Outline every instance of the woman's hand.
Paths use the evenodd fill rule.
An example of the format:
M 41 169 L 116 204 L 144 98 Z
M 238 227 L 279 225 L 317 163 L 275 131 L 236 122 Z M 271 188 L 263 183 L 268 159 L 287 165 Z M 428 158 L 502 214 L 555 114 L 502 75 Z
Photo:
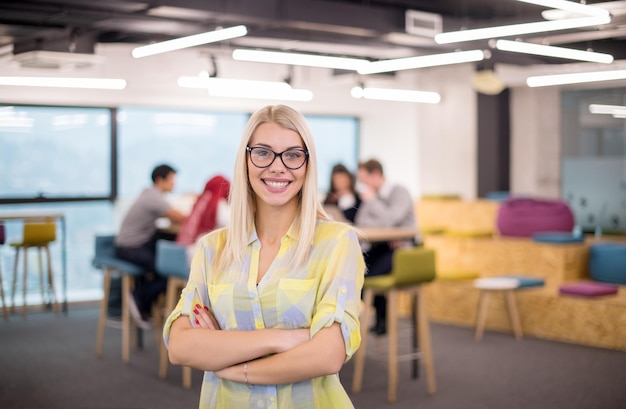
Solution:
M 310 340 L 310 329 L 305 328 L 303 329 L 299 329 L 281 330 L 280 339 L 280 344 L 278 347 L 277 353 L 283 352 L 295 347 L 306 342 Z
M 196 304 L 194 308 L 194 318 L 195 328 L 201 328 L 215 330 L 220 330 L 219 324 L 212 313 L 207 306 L 203 307 L 198 304 Z

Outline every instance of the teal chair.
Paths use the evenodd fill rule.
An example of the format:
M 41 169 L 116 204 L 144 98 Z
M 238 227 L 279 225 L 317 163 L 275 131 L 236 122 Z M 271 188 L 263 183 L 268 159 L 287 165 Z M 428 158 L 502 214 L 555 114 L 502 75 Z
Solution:
M 425 368 L 429 394 L 434 394 L 436 390 L 436 385 L 429 324 L 424 293 L 423 285 L 434 280 L 436 275 L 435 260 L 435 252 L 431 249 L 420 247 L 398 248 L 394 253 L 392 261 L 392 271 L 388 275 L 365 277 L 363 289 L 365 309 L 361 322 L 361 345 L 356 354 L 352 391 L 356 393 L 360 392 L 364 370 L 367 347 L 367 330 L 368 324 L 371 320 L 371 306 L 375 294 L 383 294 L 387 297 L 388 355 L 388 401 L 393 402 L 397 401 L 398 362 L 401 357 L 398 356 L 398 316 L 397 312 L 398 296 L 399 292 L 407 292 L 418 298 L 414 310 L 415 327 L 418 329 L 414 342 L 420 352 L 409 354 L 411 358 L 421 357 Z
M 134 284 L 134 277 L 143 275 L 145 271 L 143 267 L 137 265 L 121 259 L 116 256 L 114 240 L 116 236 L 110 235 L 97 235 L 95 238 L 95 254 L 92 263 L 94 267 L 102 270 L 104 274 L 103 281 L 103 290 L 104 294 L 101 301 L 97 332 L 96 347 L 96 356 L 101 358 L 103 351 L 104 334 L 107 321 L 107 312 L 109 301 L 112 277 L 121 277 L 122 285 L 122 360 L 126 363 L 130 362 L 131 329 L 135 326 L 131 318 L 127 301 L 132 291 Z M 137 344 L 137 338 L 135 338 L 135 344 Z M 135 334 L 139 332 L 138 328 Z
M 165 307 L 164 316 L 165 318 L 173 311 L 180 296 L 182 288 L 186 286 L 189 274 L 189 264 L 187 258 L 186 247 L 169 240 L 158 240 L 156 244 L 156 269 L 159 275 L 168 278 L 165 300 Z M 167 376 L 168 362 L 168 354 L 162 336 L 160 339 L 160 354 L 159 377 L 164 380 Z M 186 390 L 191 388 L 191 367 L 183 367 L 183 386 Z
M 8 311 L 6 307 L 5 299 L 4 294 L 4 290 L 2 276 L 2 260 L 0 257 L 0 300 L 2 303 L 2 313 L 5 320 L 8 320 Z M 4 224 L 0 223 L 0 245 L 4 245 L 6 237 L 5 236 L 5 228 Z

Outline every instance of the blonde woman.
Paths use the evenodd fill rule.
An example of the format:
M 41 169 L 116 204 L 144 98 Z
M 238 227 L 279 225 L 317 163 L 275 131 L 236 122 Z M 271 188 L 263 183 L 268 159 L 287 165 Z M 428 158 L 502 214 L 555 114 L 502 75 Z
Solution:
M 164 335 L 171 363 L 195 367 L 205 371 L 200 399 L 200 408 L 349 408 L 353 407 L 338 377 L 338 371 L 360 346 L 359 305 L 365 267 L 357 236 L 349 225 L 329 220 L 318 199 L 316 154 L 312 136 L 304 117 L 294 109 L 283 105 L 263 107 L 251 116 L 237 153 L 230 195 L 231 225 L 202 237 L 192 263 L 189 280 L 177 306 L 165 324 Z

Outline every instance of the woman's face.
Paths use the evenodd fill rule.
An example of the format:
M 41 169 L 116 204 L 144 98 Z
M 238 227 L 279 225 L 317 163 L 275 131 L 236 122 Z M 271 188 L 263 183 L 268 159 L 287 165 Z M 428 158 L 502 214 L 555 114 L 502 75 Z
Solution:
M 282 207 L 290 205 L 296 206 L 299 192 L 301 191 L 306 173 L 307 166 L 306 162 L 299 168 L 294 170 L 286 168 L 278 154 L 270 166 L 264 168 L 260 168 L 254 165 L 251 160 L 251 153 L 248 153 L 247 163 L 248 167 L 248 177 L 250 185 L 257 196 L 257 207 L 264 204 L 273 207 Z M 302 139 L 297 132 L 284 128 L 274 123 L 264 123 L 257 127 L 248 144 L 249 147 L 261 147 L 279 153 L 291 149 L 305 149 Z
M 350 176 L 343 172 L 339 172 L 332 175 L 332 183 L 334 187 L 336 192 L 341 192 L 339 193 L 348 192 L 351 190 L 351 181 Z

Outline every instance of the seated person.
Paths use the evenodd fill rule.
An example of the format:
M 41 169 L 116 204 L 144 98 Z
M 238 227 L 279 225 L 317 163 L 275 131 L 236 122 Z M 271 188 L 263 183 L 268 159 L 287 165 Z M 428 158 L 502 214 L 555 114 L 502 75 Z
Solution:
M 222 176 L 218 175 L 210 179 L 206 184 L 202 193 L 197 199 L 188 217 L 185 219 L 177 236 L 176 242 L 187 247 L 189 261 L 191 261 L 195 248 L 196 241 L 205 234 L 217 228 L 228 225 L 230 215 L 228 205 L 228 198 L 230 190 L 230 182 Z
M 144 267 L 147 271 L 146 275 L 135 278 L 135 288 L 128 302 L 130 312 L 139 327 L 146 329 L 152 328 L 149 320 L 151 307 L 154 302 L 166 290 L 167 278 L 158 275 L 155 268 L 155 248 L 156 242 L 160 237 L 155 223 L 158 218 L 166 217 L 175 223 L 180 223 L 185 219 L 185 215 L 171 206 L 166 199 L 166 194 L 174 189 L 176 171 L 169 165 L 163 164 L 154 168 L 151 177 L 153 182 L 152 186 L 142 191 L 125 216 L 115 241 L 117 257 Z
M 383 173 L 383 168 L 379 160 L 371 159 L 359 164 L 357 175 L 360 185 L 359 192 L 362 202 L 356 215 L 355 223 L 357 227 L 399 227 L 417 230 L 417 226 L 412 199 L 409 192 L 405 187 L 387 182 Z M 392 268 L 392 258 L 394 250 L 399 247 L 415 245 L 417 241 L 417 236 L 415 240 L 387 242 L 364 243 L 363 247 L 365 260 L 367 268 L 367 275 L 371 276 L 389 274 Z M 374 299 L 374 305 L 376 309 L 376 325 L 370 330 L 379 335 L 386 333 L 386 298 L 382 295 L 376 295 Z
M 342 164 L 337 164 L 332 169 L 331 173 L 330 188 L 326 195 L 323 206 L 337 206 L 342 212 L 345 219 L 350 223 L 354 223 L 357 211 L 361 203 L 361 200 L 356 191 L 355 186 L 355 176 Z

